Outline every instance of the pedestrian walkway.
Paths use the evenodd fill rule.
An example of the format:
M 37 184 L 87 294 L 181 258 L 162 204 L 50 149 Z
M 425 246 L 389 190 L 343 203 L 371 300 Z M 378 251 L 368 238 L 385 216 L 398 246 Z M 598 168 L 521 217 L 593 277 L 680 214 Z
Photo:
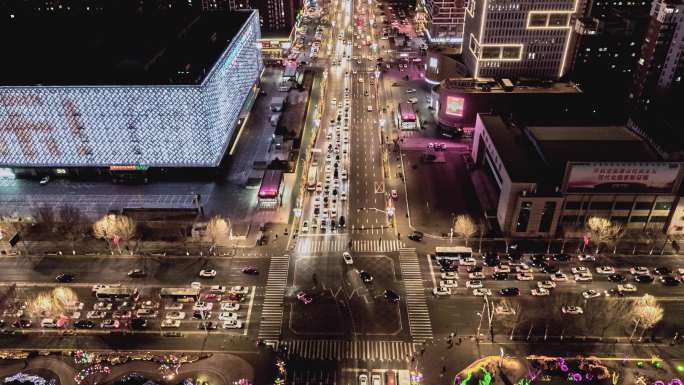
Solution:
M 300 237 L 297 241 L 295 252 L 299 255 L 306 255 L 318 253 L 339 252 L 346 251 L 349 245 L 348 236 L 336 236 L 334 237 Z
M 418 255 L 415 248 L 401 248 L 399 251 L 399 259 L 402 277 L 404 282 L 410 333 L 415 342 L 423 342 L 433 337 L 429 313 L 425 295 L 425 289 L 420 270 Z
M 279 339 L 281 334 L 282 328 L 283 306 L 289 268 L 289 255 L 283 255 L 281 256 L 274 256 L 271 260 L 262 308 L 258 337 L 263 342 L 273 343 Z
M 408 361 L 415 350 L 413 343 L 401 341 L 380 341 L 358 340 L 354 341 L 340 340 L 294 340 L 281 342 L 280 345 L 286 345 L 288 349 L 289 358 L 295 358 L 329 360 L 342 360 L 349 359 L 353 360 L 384 361 Z
M 352 243 L 352 251 L 357 252 L 392 252 L 397 251 L 401 248 L 404 247 L 404 243 L 398 240 L 354 240 Z

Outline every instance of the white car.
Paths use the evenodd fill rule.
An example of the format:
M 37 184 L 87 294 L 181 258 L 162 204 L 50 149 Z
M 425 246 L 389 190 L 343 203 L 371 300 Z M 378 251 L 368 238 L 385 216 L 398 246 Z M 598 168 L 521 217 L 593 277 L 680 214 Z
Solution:
M 345 263 L 345 264 L 350 265 L 354 264 L 353 263 L 353 259 L 350 253 L 348 252 L 343 252 L 342 256 Z
M 368 376 L 365 374 L 360 374 L 359 377 L 359 385 L 368 385 Z
M 392 189 L 390 193 L 391 198 L 394 199 L 398 199 L 398 192 L 394 189 Z
M 372 112 L 373 111 L 373 107 L 370 105 L 368 105 L 367 108 L 368 112 Z
M 221 303 L 221 311 L 237 311 L 240 309 L 240 305 L 237 303 L 227 302 L 225 303 Z
M 46 318 L 41 320 L 41 327 L 44 328 L 56 328 L 58 327 L 57 323 L 54 319 L 50 318 Z
M 578 257 L 579 261 L 583 262 L 586 261 L 594 261 L 596 260 L 595 256 L 588 254 L 579 254 Z
M 472 280 L 481 280 L 486 278 L 482 272 L 472 272 L 474 273 L 469 273 L 468 277 Z
M 588 269 L 587 268 L 583 266 L 578 266 L 580 267 L 575 267 L 571 268 L 571 272 L 572 274 L 576 274 L 587 273 L 588 271 Z
M 598 274 L 602 274 L 606 275 L 615 274 L 615 270 L 613 267 L 609 266 L 598 266 L 597 268 L 596 266 L 596 271 Z
M 589 299 L 599 297 L 602 295 L 597 291 L 592 289 L 593 290 L 588 290 L 583 292 L 582 295 L 585 299 Z
M 194 281 L 196 282 L 192 282 L 190 285 L 191 288 L 195 288 L 199 289 L 201 288 L 201 284 L 202 283 Z
M 520 263 L 520 264 L 516 266 L 516 271 L 519 272 L 529 272 L 531 271 L 531 267 L 528 265 L 524 263 Z
M 446 287 L 438 287 L 433 289 L 433 294 L 437 296 L 446 296 L 451 295 L 451 289 Z
M 209 311 L 213 309 L 213 303 L 209 302 L 206 302 L 200 301 L 195 303 L 193 307 L 193 311 Z
M 109 302 L 96 302 L 93 307 L 94 310 L 108 311 L 113 309 L 113 304 Z
M 199 277 L 204 278 L 214 278 L 217 274 L 216 270 L 212 269 L 201 269 L 199 273 Z
M 534 275 L 530 273 L 518 273 L 516 276 L 517 280 L 524 281 L 530 281 L 534 279 Z
M 223 328 L 226 329 L 238 329 L 242 328 L 242 321 L 234 319 L 230 320 L 228 320 L 223 323 Z
M 477 279 L 473 279 L 466 282 L 466 287 L 469 288 L 482 288 L 483 286 L 483 284 L 481 280 Z
M 439 286 L 441 287 L 452 288 L 456 288 L 458 285 L 457 281 L 455 280 L 448 279 L 446 280 L 440 280 Z
M 136 314 L 136 317 L 141 318 L 153 318 L 157 317 L 158 313 L 156 310 L 150 309 L 138 309 L 135 314 Z
M 584 273 L 576 274 L 574 276 L 574 280 L 577 282 L 589 282 L 593 280 L 593 277 L 591 273 L 585 272 Z
M 552 281 L 547 280 L 543 281 L 537 282 L 537 287 L 543 289 L 552 289 L 556 287 L 556 283 Z
M 245 295 L 249 293 L 249 287 L 239 286 L 234 286 L 230 288 L 230 293 L 237 294 L 243 294 Z
M 182 311 L 171 311 L 166 313 L 165 318 L 168 319 L 177 320 L 181 320 L 185 319 L 186 315 L 186 313 Z
M 381 385 L 381 376 L 377 374 L 373 374 L 371 377 L 371 385 Z
M 168 304 L 164 306 L 164 309 L 167 310 L 181 310 L 183 309 L 183 305 L 182 303 L 174 302 L 175 303 Z
M 451 279 L 456 280 L 458 276 L 457 275 L 455 272 L 444 272 L 446 273 L 441 273 L 441 279 Z
M 89 319 L 103 319 L 106 315 L 107 313 L 103 311 L 99 311 L 93 310 L 94 311 L 89 311 L 86 313 L 86 317 Z
M 213 285 L 209 287 L 209 292 L 213 294 L 225 294 L 226 290 L 227 290 L 225 286 L 217 285 Z
M 476 260 L 473 258 L 471 257 L 467 257 L 469 258 L 464 258 L 460 260 L 459 265 L 464 266 L 472 266 L 476 265 Z
M 550 277 L 551 281 L 558 282 L 564 282 L 568 280 L 566 274 L 558 272 L 557 273 L 551 274 Z
M 179 328 L 181 323 L 181 321 L 177 319 L 171 319 L 167 318 L 162 321 L 161 326 L 163 328 Z
M 531 291 L 531 295 L 534 296 L 549 296 L 550 294 L 550 290 L 545 288 L 539 287 L 537 288 L 533 288 Z
M 627 292 L 636 292 L 637 290 L 636 286 L 628 283 L 629 284 L 623 284 L 617 285 L 617 287 L 618 291 Z
M 579 315 L 583 314 L 583 310 L 582 308 L 578 306 L 574 306 L 564 305 L 561 309 L 562 313 L 565 314 Z
M 238 314 L 233 312 L 220 312 L 218 318 L 222 321 L 234 320 L 238 319 Z
M 645 267 L 641 266 L 636 266 L 631 268 L 630 269 L 630 273 L 634 275 L 648 275 L 649 273 L 649 269 Z
M 500 265 L 495 267 L 494 270 L 495 273 L 501 272 L 504 273 L 510 273 L 511 271 L 511 267 L 508 265 L 507 265 L 503 264 L 505 265 Z
M 492 294 L 490 289 L 484 288 L 474 288 L 472 292 L 474 296 L 491 296 Z

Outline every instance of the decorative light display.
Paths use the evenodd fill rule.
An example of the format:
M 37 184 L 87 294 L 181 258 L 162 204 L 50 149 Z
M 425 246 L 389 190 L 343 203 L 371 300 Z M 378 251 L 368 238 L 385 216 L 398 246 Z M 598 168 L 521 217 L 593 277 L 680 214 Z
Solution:
M 17 373 L 4 379 L 4 383 L 19 382 L 23 383 L 28 382 L 32 383 L 34 385 L 55 385 L 57 380 L 53 379 L 47 380 L 45 378 L 35 375 L 31 375 L 21 372 Z
M 94 362 L 95 358 L 95 354 L 91 353 L 84 352 L 83 350 L 77 350 L 74 354 L 74 362 L 79 365 L 86 365 L 91 364 Z
M 181 366 L 180 360 L 177 355 L 170 354 L 162 357 L 159 369 L 159 371 L 163 378 L 168 379 L 172 378 L 178 374 Z
M 277 377 L 274 381 L 274 385 L 284 385 L 286 380 L 286 366 L 284 361 L 280 359 L 275 363 L 278 369 Z
M 87 378 L 97 374 L 107 374 L 111 373 L 111 368 L 100 364 L 96 364 L 83 369 L 74 377 L 74 381 L 79 385 Z

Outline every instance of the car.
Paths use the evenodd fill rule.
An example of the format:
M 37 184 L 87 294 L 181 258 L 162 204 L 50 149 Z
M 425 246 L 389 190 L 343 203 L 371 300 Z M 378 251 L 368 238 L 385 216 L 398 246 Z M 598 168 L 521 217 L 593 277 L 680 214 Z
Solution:
M 199 321 L 198 324 L 197 329 L 202 330 L 216 330 L 217 328 L 217 324 L 211 321 Z
M 73 323 L 74 328 L 85 329 L 91 329 L 95 326 L 95 322 L 94 322 L 90 320 L 78 320 Z
M 468 273 L 481 272 L 482 272 L 483 268 L 481 265 L 471 265 L 473 266 L 468 266 L 466 270 Z
M 179 328 L 181 324 L 181 321 L 177 319 L 167 319 L 169 318 L 162 320 L 160 327 L 163 328 Z
M 599 266 L 595 269 L 598 274 L 608 275 L 615 274 L 615 270 L 613 267 L 609 266 Z
M 97 302 L 93 305 L 93 309 L 95 310 L 108 311 L 113 309 L 113 304 L 110 302 Z
M 309 304 L 313 301 L 313 297 L 309 294 L 305 292 L 301 291 L 296 296 L 299 301 L 305 304 Z
M 392 189 L 390 193 L 391 198 L 396 200 L 397 198 L 398 200 L 398 194 L 397 190 L 393 189 Z
M 564 282 L 568 280 L 566 274 L 558 272 L 555 273 L 550 275 L 550 277 L 551 281 L 558 282 Z
M 157 317 L 158 313 L 156 310 L 150 309 L 140 309 L 135 312 L 137 318 L 153 318 Z
M 534 275 L 530 273 L 526 273 L 525 272 L 521 273 L 518 273 L 516 276 L 517 280 L 524 281 L 530 281 L 534 279 Z
M 629 284 L 621 284 L 617 286 L 618 291 L 623 292 L 636 292 L 637 290 L 636 286 L 628 283 Z
M 200 289 L 201 287 L 201 283 L 196 281 L 195 282 L 191 282 L 190 286 L 191 288 L 195 288 Z
M 456 273 L 454 272 L 444 272 L 446 273 L 441 273 L 440 278 L 443 279 L 458 279 L 458 277 Z
M 561 262 L 567 262 L 570 260 L 570 256 L 568 254 L 564 253 L 557 253 L 559 254 L 554 254 L 552 258 L 554 261 Z
M 42 319 L 40 324 L 41 328 L 57 328 L 59 327 L 56 320 L 51 318 L 46 318 Z
M 582 262 L 591 262 L 596 260 L 595 256 L 590 254 L 579 254 L 578 256 L 578 260 Z
M 504 288 L 499 291 L 499 294 L 502 296 L 518 296 L 520 293 L 519 289 L 516 287 L 507 287 L 509 288 Z
M 73 282 L 75 278 L 75 275 L 70 273 L 61 273 L 55 277 L 56 281 L 62 283 L 66 283 Z
M 574 280 L 577 282 L 589 282 L 593 280 L 593 278 L 592 274 L 588 272 L 584 272 L 584 273 L 575 274 L 574 276 Z
M 496 272 L 491 275 L 491 277 L 492 279 L 497 280 L 507 280 L 508 278 L 508 273 L 502 272 Z
M 561 308 L 561 312 L 564 314 L 576 315 L 580 315 L 583 314 L 583 310 L 581 307 L 577 306 L 563 305 Z
M 545 288 L 539 287 L 535 288 L 534 287 L 531 291 L 531 295 L 534 296 L 546 296 L 550 295 L 550 290 Z
M 230 289 L 230 293 L 247 295 L 249 292 L 249 287 L 241 286 L 232 286 Z
M 105 317 L 107 313 L 103 311 L 93 310 L 94 311 L 89 311 L 86 313 L 86 317 L 89 319 L 101 319 Z
M 386 289 L 383 294 L 385 299 L 389 301 L 389 302 L 396 303 L 400 300 L 400 296 L 396 293 L 393 291 L 389 289 Z
M 414 241 L 419 242 L 423 239 L 424 235 L 422 232 L 418 231 L 413 231 L 408 237 L 409 239 Z
M 475 263 L 477 263 L 475 259 L 471 257 L 467 257 L 460 260 L 459 265 L 464 266 L 472 266 L 477 264 Z
M 48 184 L 51 178 L 50 176 L 46 176 L 42 178 L 41 178 L 39 182 L 39 185 L 43 186 Z
M 554 281 L 546 280 L 544 281 L 537 282 L 537 287 L 539 288 L 548 289 L 552 289 L 556 287 L 556 283 Z
M 621 297 L 622 297 L 626 294 L 622 291 L 621 291 L 616 288 L 610 288 L 612 289 L 604 290 L 604 293 L 605 297 L 614 297 L 616 296 Z
M 417 92 L 416 91 L 416 89 L 414 89 L 410 88 L 412 89 L 407 89 L 406 92 L 408 94 Z
M 381 385 L 381 376 L 377 374 L 373 374 L 371 377 L 371 385 Z
M 242 325 L 242 321 L 234 319 L 230 320 L 228 320 L 222 323 L 224 324 L 222 325 L 224 329 L 241 329 L 243 324 Z
M 483 283 L 482 280 L 468 280 L 466 283 L 466 287 L 469 288 L 481 288 L 483 287 Z
M 127 274 L 128 277 L 135 278 L 142 278 L 146 277 L 147 273 L 142 269 L 131 269 Z
M 168 319 L 181 320 L 185 319 L 186 315 L 186 313 L 182 311 L 171 311 L 166 313 L 165 318 Z
M 494 272 L 497 273 L 501 272 L 505 273 L 509 273 L 511 272 L 511 268 L 510 265 L 504 264 L 500 264 L 502 265 L 499 265 L 494 268 Z
M 524 263 L 521 263 L 515 266 L 514 265 L 516 273 L 517 272 L 531 272 L 531 267 L 528 265 Z
M 209 302 L 199 301 L 194 304 L 194 305 L 192 309 L 194 311 L 209 311 L 213 309 L 213 303 Z
M 194 310 L 192 316 L 193 320 L 194 319 L 202 320 L 211 318 L 212 314 L 212 311 L 208 310 Z
M 343 252 L 342 256 L 344 263 L 348 265 L 352 265 L 353 263 L 353 259 L 350 253 L 345 251 L 346 252 Z
M 32 325 L 32 321 L 29 319 L 25 318 L 21 318 L 14 321 L 11 325 L 12 327 L 17 328 L 30 328 Z
M 407 103 L 414 104 L 418 102 L 418 99 L 414 97 L 407 99 Z
M 147 327 L 147 320 L 143 318 L 133 318 L 130 322 L 130 327 L 133 329 L 143 329 Z
M 109 319 L 105 319 L 100 325 L 101 328 L 105 328 L 116 329 L 120 327 L 120 322 L 119 320 Z
M 680 281 L 673 277 L 668 275 L 664 275 L 660 277 L 660 281 L 663 285 L 668 286 L 676 286 L 680 284 Z
M 446 280 L 440 280 L 439 286 L 441 287 L 452 288 L 456 288 L 458 285 L 457 281 L 452 279 L 448 279 Z
M 544 262 L 541 267 L 543 271 L 549 274 L 551 274 L 559 272 L 559 266 L 555 264 L 551 264 L 546 262 Z
M 359 385 L 368 385 L 368 376 L 365 374 L 360 374 L 358 380 L 359 378 Z
M 639 274 L 634 276 L 634 278 L 636 282 L 641 283 L 650 283 L 654 281 L 654 279 L 651 275 L 647 274 Z
M 213 285 L 209 287 L 209 293 L 214 294 L 225 294 L 227 290 L 228 289 L 224 286 L 220 285 Z
M 130 318 L 132 313 L 131 312 L 130 310 L 117 310 L 112 313 L 112 318 L 117 319 L 128 319 Z
M 626 281 L 626 277 L 624 275 L 616 273 L 612 274 L 611 273 L 608 277 L 609 280 L 613 282 L 621 283 Z
M 646 275 L 650 274 L 649 269 L 645 267 L 641 266 L 634 266 L 630 268 L 630 274 L 635 275 Z
M 219 319 L 220 320 L 225 321 L 238 318 L 238 314 L 234 312 L 221 312 L 218 317 Z
M 585 299 L 589 299 L 594 298 L 601 296 L 601 295 L 598 291 L 591 289 L 593 290 L 588 290 L 583 292 L 582 295 Z
M 145 300 L 147 301 L 143 301 L 138 304 L 140 309 L 155 309 L 159 307 L 159 303 L 156 302 L 151 300 Z
M 573 267 L 571 268 L 571 272 L 572 274 L 576 274 L 587 273 L 588 271 L 589 270 L 585 267 L 583 266 L 579 266 L 577 267 Z
M 244 294 L 236 293 L 229 293 L 225 295 L 223 299 L 226 300 L 232 301 L 241 302 L 245 300 L 245 296 Z
M 240 309 L 240 305 L 238 303 L 228 302 L 223 302 L 225 303 L 221 303 L 221 308 L 220 306 L 221 311 L 233 311 L 231 312 L 237 311 Z
M 485 275 L 481 272 L 473 272 L 468 274 L 468 278 L 470 279 L 474 279 L 481 280 L 485 279 Z
M 451 295 L 451 289 L 447 287 L 440 286 L 433 289 L 433 295 L 438 296 L 446 296 Z
M 493 267 L 497 266 L 500 264 L 500 260 L 498 256 L 496 255 L 489 255 L 484 257 L 484 263 L 486 266 Z
M 200 278 L 212 278 L 216 277 L 217 273 L 217 271 L 213 269 L 202 269 L 198 274 Z
M 669 268 L 662 266 L 660 266 L 653 269 L 654 273 L 661 276 L 670 275 L 672 272 L 673 271 Z
M 367 284 L 373 282 L 373 278 L 374 279 L 372 275 L 366 271 L 363 271 L 363 270 L 359 272 L 360 280 L 361 278 L 362 282 L 367 283 Z
M 259 270 L 255 267 L 251 266 L 247 266 L 242 268 L 242 273 L 244 273 L 250 275 L 257 275 L 259 274 Z
M 492 294 L 491 290 L 486 288 L 474 288 L 472 292 L 474 296 L 491 296 Z

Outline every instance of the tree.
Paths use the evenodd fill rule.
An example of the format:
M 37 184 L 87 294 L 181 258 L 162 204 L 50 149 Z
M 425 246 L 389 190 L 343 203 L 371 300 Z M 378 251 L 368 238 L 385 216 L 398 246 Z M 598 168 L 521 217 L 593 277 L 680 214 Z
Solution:
M 55 315 L 60 314 L 62 310 L 62 306 L 55 301 L 51 292 L 44 291 L 46 292 L 40 292 L 34 297 L 30 300 L 27 307 L 29 312 L 39 317 L 46 317 Z
M 633 307 L 633 314 L 635 325 L 634 329 L 630 338 L 631 340 L 638 326 L 642 326 L 642 334 L 640 338 L 642 338 L 645 331 L 654 327 L 657 323 L 661 321 L 664 315 L 664 310 L 660 304 L 658 304 L 656 298 L 649 294 L 645 294 L 645 295 L 637 299 Z
M 53 289 L 51 293 L 53 300 L 55 304 L 63 309 L 69 308 L 74 306 L 78 301 L 78 296 L 74 290 L 67 287 L 61 286 Z
M 454 219 L 453 228 L 453 232 L 465 240 L 466 247 L 468 243 L 468 239 L 477 233 L 478 229 L 477 225 L 470 216 L 466 215 L 459 215 Z
M 623 226 L 618 223 L 613 223 L 609 220 L 605 218 L 593 216 L 587 220 L 586 226 L 591 238 L 596 242 L 596 249 L 595 253 L 598 253 L 602 244 L 612 242 L 617 240 L 623 231 Z
M 210 249 L 210 253 L 214 249 L 216 245 L 220 243 L 227 242 L 230 238 L 232 230 L 231 225 L 229 219 L 225 219 L 218 215 L 216 215 L 210 219 L 205 230 L 204 239 L 211 244 Z
M 59 219 L 58 230 L 70 243 L 72 250 L 74 249 L 74 245 L 76 241 L 85 237 L 86 231 L 81 213 L 79 209 L 71 205 L 66 204 L 59 207 Z
M 500 307 L 504 309 L 511 309 L 507 312 L 505 314 L 497 315 L 496 320 L 502 324 L 506 329 L 511 329 L 510 336 L 511 341 L 517 327 L 524 322 L 525 313 L 522 309 L 519 301 L 512 302 L 506 299 L 499 302 L 499 304 L 495 306 L 495 308 Z
M 37 221 L 47 230 L 52 233 L 57 230 L 56 226 L 56 222 L 53 208 L 49 205 L 41 205 L 36 208 L 34 215 Z
M 620 325 L 630 321 L 630 314 L 633 308 L 633 301 L 623 298 L 597 298 L 592 300 L 593 306 L 584 306 L 585 313 L 582 318 L 587 331 L 600 330 L 600 337 L 603 338 L 606 332 L 611 326 Z
M 111 244 L 116 245 L 120 253 L 120 241 L 127 242 L 135 237 L 137 224 L 133 219 L 124 215 L 119 215 L 110 213 L 105 215 L 93 224 L 93 232 L 96 238 L 104 239 L 111 248 Z

